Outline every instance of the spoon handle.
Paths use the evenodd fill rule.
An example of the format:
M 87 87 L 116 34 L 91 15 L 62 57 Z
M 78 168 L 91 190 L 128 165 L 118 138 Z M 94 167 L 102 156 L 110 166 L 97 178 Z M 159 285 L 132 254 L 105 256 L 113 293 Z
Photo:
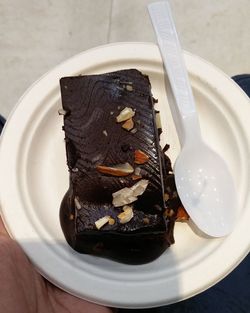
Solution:
M 193 96 L 182 54 L 182 52 L 174 22 L 173 20 L 169 3 L 166 0 L 164 1 L 152 3 L 148 5 L 148 9 L 157 38 L 162 57 L 171 87 L 173 95 L 175 99 L 176 106 L 171 108 L 173 116 L 181 144 L 183 145 L 185 140 L 188 135 L 192 136 L 201 134 Z

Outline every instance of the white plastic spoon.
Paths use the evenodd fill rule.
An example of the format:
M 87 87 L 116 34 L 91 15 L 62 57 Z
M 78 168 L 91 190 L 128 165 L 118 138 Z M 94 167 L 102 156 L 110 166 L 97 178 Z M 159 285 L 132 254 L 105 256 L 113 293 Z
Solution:
M 174 165 L 175 180 L 179 196 L 185 208 L 193 221 L 201 231 L 209 235 L 215 237 L 219 237 L 227 235 L 232 232 L 235 222 L 235 214 L 237 203 L 237 197 L 234 183 L 226 164 L 223 159 L 203 142 L 193 96 L 183 59 L 180 45 L 168 1 L 161 1 L 149 5 L 148 8 L 150 15 L 157 37 L 158 43 L 175 101 L 175 105 L 170 108 L 172 112 L 182 149 Z

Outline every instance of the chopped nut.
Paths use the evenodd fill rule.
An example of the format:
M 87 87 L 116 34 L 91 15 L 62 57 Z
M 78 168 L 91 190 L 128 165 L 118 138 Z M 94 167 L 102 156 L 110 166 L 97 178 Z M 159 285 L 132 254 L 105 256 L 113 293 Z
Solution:
M 109 225 L 114 225 L 115 224 L 115 220 L 111 217 L 109 219 Z
M 139 150 L 135 150 L 134 154 L 135 158 L 135 161 L 133 161 L 137 164 L 143 164 L 147 162 L 148 162 L 149 158 L 143 151 Z
M 111 110 L 110 115 L 113 115 L 115 113 L 112 111 Z
M 168 209 L 170 208 L 166 209 L 164 213 L 163 212 L 163 216 L 168 217 L 172 217 L 175 213 L 173 209 Z
M 59 109 L 58 112 L 59 115 L 66 115 L 67 113 L 67 111 L 63 109 Z
M 76 197 L 75 196 L 74 201 L 76 209 L 80 210 L 81 209 L 81 205 L 79 199 Z
M 131 91 L 129 92 L 133 91 L 133 89 L 132 85 L 126 85 L 125 87 L 127 91 Z
M 180 221 L 185 221 L 189 220 L 189 216 L 187 212 L 186 211 L 183 206 L 180 206 L 177 211 L 177 219 L 175 220 Z
M 103 133 L 107 138 L 108 134 L 106 130 L 103 130 Z
M 112 194 L 113 198 L 113 200 L 112 202 L 115 207 L 123 206 L 124 205 L 129 204 L 137 200 L 137 197 L 133 196 L 133 193 L 130 188 L 126 187 Z
M 145 224 L 149 224 L 150 221 L 149 218 L 145 217 L 147 218 L 143 218 L 144 225 Z
M 134 171 L 133 167 L 128 163 L 123 163 L 125 164 L 120 164 L 112 166 L 109 166 L 99 165 L 95 168 L 101 173 L 108 174 L 114 176 L 128 176 L 128 175 L 133 173 Z
M 133 181 L 141 179 L 143 177 L 140 175 L 133 175 L 131 176 L 132 180 L 135 180 Z
M 168 193 L 164 193 L 164 201 L 168 201 L 169 199 L 169 194 Z
M 128 119 L 122 126 L 122 128 L 126 129 L 127 131 L 131 131 L 129 130 L 133 129 L 134 125 L 134 123 L 132 118 Z
M 110 226 L 111 225 L 114 225 L 115 224 L 115 220 L 111 217 L 110 217 L 108 222 Z
M 128 187 L 123 188 L 112 194 L 113 198 L 113 200 L 112 202 L 115 207 L 117 207 L 132 203 L 132 202 L 136 201 L 138 196 L 142 195 L 145 191 L 148 185 L 149 181 L 144 179 L 141 179 L 140 181 L 133 185 L 133 186 L 128 188 Z
M 98 230 L 102 227 L 107 223 L 109 222 L 110 216 L 105 216 L 99 219 L 95 222 L 96 227 Z
M 132 90 L 133 92 L 133 86 L 132 88 L 133 83 L 132 82 L 128 82 L 120 81 L 120 84 L 122 84 L 123 89 L 127 89 L 126 90 L 131 92 Z
M 141 172 L 141 168 L 140 167 L 136 167 L 134 171 L 134 174 L 138 176 L 139 176 Z
M 124 224 L 128 222 L 132 219 L 134 215 L 133 212 L 133 208 L 130 206 L 125 205 L 123 208 L 123 212 L 118 215 L 119 220 L 121 224 Z
M 72 172 L 78 172 L 80 170 L 77 168 L 72 168 Z
M 72 214 L 69 215 L 69 220 L 73 220 L 74 219 L 74 215 Z
M 131 118 L 135 115 L 135 111 L 131 110 L 133 109 L 129 107 L 125 107 L 116 118 L 117 122 L 119 123 L 127 120 Z
M 155 117 L 156 125 L 157 129 L 162 129 L 161 118 L 160 119 L 160 114 L 158 111 L 155 115 Z
M 134 197 L 135 196 L 139 196 L 142 195 L 145 191 L 149 183 L 149 181 L 145 179 L 143 179 L 141 180 L 131 187 L 130 187 L 133 192 Z

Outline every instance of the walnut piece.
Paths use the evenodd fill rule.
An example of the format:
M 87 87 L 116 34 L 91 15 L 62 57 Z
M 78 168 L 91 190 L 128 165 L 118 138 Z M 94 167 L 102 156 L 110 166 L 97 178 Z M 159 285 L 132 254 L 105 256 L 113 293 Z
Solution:
M 127 122 L 126 120 L 124 124 L 122 124 L 122 128 L 123 128 L 128 131 L 131 131 L 129 130 L 133 129 L 134 125 L 134 122 L 132 118 L 128 119 Z

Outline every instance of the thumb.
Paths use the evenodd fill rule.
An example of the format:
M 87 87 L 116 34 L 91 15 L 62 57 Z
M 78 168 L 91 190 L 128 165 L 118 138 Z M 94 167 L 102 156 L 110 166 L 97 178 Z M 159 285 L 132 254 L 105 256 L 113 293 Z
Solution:
M 9 236 L 2 220 L 1 215 L 0 217 L 0 235 L 5 236 Z

